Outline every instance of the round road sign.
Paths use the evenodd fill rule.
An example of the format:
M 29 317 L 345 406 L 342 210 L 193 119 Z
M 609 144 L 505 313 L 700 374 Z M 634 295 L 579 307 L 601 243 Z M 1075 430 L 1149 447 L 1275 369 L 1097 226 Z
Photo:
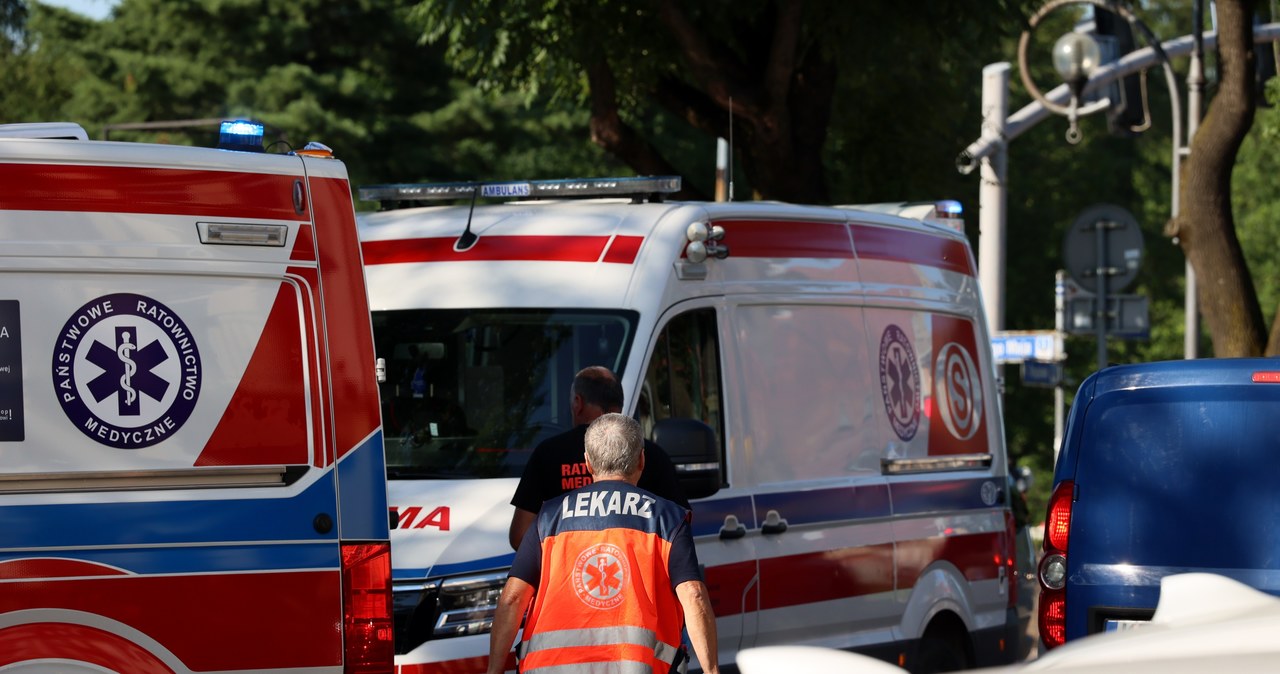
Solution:
M 1063 246 L 1066 268 L 1074 281 L 1089 292 L 1097 293 L 1099 289 L 1099 275 L 1106 276 L 1106 294 L 1119 292 L 1130 284 L 1137 275 L 1143 253 L 1143 238 L 1137 222 L 1133 215 L 1124 208 L 1110 204 L 1096 204 L 1082 211 L 1067 231 Z

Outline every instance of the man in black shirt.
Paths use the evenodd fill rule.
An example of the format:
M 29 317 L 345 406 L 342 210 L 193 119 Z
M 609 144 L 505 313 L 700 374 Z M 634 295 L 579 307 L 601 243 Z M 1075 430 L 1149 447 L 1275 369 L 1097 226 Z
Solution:
M 587 426 L 602 414 L 622 412 L 623 392 L 620 382 L 607 367 L 594 366 L 585 368 L 576 374 L 572 385 L 571 410 L 575 428 L 545 440 L 535 448 L 525 469 L 511 501 L 515 509 L 509 531 L 509 540 L 513 549 L 518 549 L 526 531 L 534 520 L 544 501 L 593 482 L 585 462 L 585 437 Z M 690 507 L 681 487 L 674 466 L 664 451 L 646 439 L 644 449 L 644 470 L 637 486 L 654 494 L 675 502 L 685 508 Z

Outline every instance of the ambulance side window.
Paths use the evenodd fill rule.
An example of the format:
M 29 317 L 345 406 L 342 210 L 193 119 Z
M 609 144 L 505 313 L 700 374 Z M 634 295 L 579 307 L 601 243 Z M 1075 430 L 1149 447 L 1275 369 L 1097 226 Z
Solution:
M 636 414 L 648 437 L 652 437 L 653 425 L 668 417 L 694 419 L 706 424 L 714 431 L 716 443 L 723 458 L 723 429 L 720 363 L 715 309 L 708 308 L 691 311 L 675 317 L 663 328 L 657 339 L 637 403 Z

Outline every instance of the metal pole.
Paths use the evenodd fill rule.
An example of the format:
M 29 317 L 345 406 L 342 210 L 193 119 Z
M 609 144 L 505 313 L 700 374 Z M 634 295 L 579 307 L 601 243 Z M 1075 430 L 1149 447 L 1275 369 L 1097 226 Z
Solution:
M 1189 158 L 1192 141 L 1197 130 L 1202 110 L 1202 91 L 1205 80 L 1202 57 L 1203 49 L 1203 33 L 1202 29 L 1203 13 L 1202 0 L 1193 0 L 1193 42 L 1187 78 L 1188 92 L 1188 114 L 1187 137 L 1184 156 Z M 1189 359 L 1198 359 L 1199 323 L 1196 274 L 1188 258 L 1185 262 L 1184 327 L 1184 358 Z M 1174 194 L 1176 216 L 1176 205 L 1179 195 Z
M 1055 466 L 1061 446 L 1064 432 L 1065 400 L 1063 382 L 1061 377 L 1054 388 L 1054 440 L 1053 449 Z M 1058 270 L 1055 275 L 1055 330 L 1060 338 L 1065 331 L 1066 319 L 1065 314 L 1066 296 L 1066 271 Z M 1061 368 L 1061 362 L 1057 365 Z
M 1007 61 L 984 66 L 982 85 L 983 138 L 995 144 L 994 151 L 981 159 L 979 203 L 979 277 L 983 292 L 989 330 L 994 333 L 1004 330 L 1005 303 L 1004 288 L 1006 268 L 1007 200 L 1007 146 L 1004 137 L 1007 120 L 1010 65 Z
M 717 143 L 715 181 L 715 201 L 719 202 L 723 202 L 727 200 L 728 187 L 727 186 L 727 172 L 729 148 L 728 143 L 724 138 L 718 138 Z
M 1108 259 L 1106 233 L 1110 223 L 1104 220 L 1094 223 L 1097 260 L 1097 265 L 1095 269 L 1095 276 L 1097 283 L 1097 292 L 1095 310 L 1095 327 L 1097 334 L 1097 344 L 1098 370 L 1104 369 L 1107 365 L 1107 280 L 1110 270 L 1107 266 Z

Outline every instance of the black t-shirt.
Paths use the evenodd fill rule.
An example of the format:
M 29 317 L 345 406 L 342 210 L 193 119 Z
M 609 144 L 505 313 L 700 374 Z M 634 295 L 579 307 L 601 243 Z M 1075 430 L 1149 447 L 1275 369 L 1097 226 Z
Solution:
M 585 435 L 588 425 L 581 425 L 573 429 L 546 439 L 535 448 L 527 464 L 511 501 L 512 506 L 533 513 L 538 513 L 544 501 L 592 483 L 592 478 L 585 465 Z M 645 440 L 645 467 L 638 484 L 640 488 L 678 504 L 686 509 L 691 508 L 681 486 L 674 466 L 665 452 L 655 444 Z

